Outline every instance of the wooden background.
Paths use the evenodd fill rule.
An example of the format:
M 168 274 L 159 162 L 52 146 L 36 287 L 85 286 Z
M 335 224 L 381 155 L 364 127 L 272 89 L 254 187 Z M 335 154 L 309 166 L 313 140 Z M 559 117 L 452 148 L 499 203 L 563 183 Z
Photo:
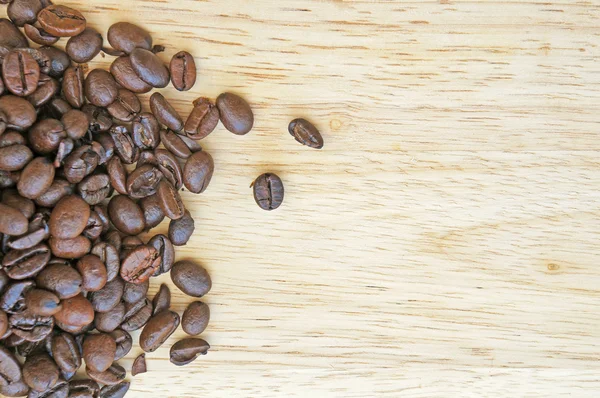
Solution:
M 185 334 L 180 329 L 158 352 L 148 355 L 149 373 L 132 378 L 132 397 L 597 397 L 600 393 L 600 158 L 600 2 L 496 1 L 249 1 L 132 0 L 56 1 L 82 9 L 90 24 L 105 33 L 110 24 L 122 20 L 140 23 L 153 33 L 156 43 L 166 45 L 165 62 L 180 49 L 195 54 L 200 77 L 193 91 L 181 95 L 172 88 L 162 90 L 186 118 L 194 98 L 232 91 L 247 97 L 256 113 L 256 128 L 244 138 L 230 134 L 221 127 L 201 143 L 215 158 L 216 172 L 207 193 L 199 196 L 183 195 L 196 220 L 196 235 L 178 257 L 198 259 L 211 273 L 214 288 L 207 298 L 213 319 L 204 337 L 213 345 L 209 354 L 186 368 L 177 368 L 168 362 L 169 347 Z M 281 175 L 286 187 L 285 203 L 276 212 L 263 212 L 254 203 L 249 185 L 256 176 L 267 171 Z M 298 145 L 287 133 L 287 122 L 300 115 L 313 120 L 325 136 L 325 149 L 318 151 Z M 181 313 L 190 300 L 174 288 L 174 307 Z M 169 278 L 162 276 L 152 284 L 151 295 Z M 112 56 L 92 65 L 109 66 Z M 132 350 L 127 366 L 140 350 Z

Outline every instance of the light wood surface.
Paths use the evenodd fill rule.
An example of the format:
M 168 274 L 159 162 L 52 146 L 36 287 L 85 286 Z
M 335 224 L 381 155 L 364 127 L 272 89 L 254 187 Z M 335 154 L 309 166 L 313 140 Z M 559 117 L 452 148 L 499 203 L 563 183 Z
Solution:
M 90 25 L 104 31 L 119 19 L 139 23 L 152 32 L 156 43 L 165 45 L 164 61 L 181 49 L 195 55 L 200 77 L 192 92 L 181 94 L 170 88 L 162 90 L 186 118 L 193 99 L 232 90 L 248 99 L 256 113 L 255 129 L 245 137 L 234 136 L 221 127 L 201 143 L 215 158 L 216 172 L 207 192 L 199 196 L 183 194 L 196 219 L 196 232 L 189 245 L 177 252 L 180 258 L 195 258 L 211 272 L 214 288 L 205 299 L 213 314 L 205 338 L 213 345 L 209 355 L 182 369 L 168 362 L 169 347 L 185 335 L 180 329 L 160 350 L 147 356 L 149 373 L 132 378 L 131 397 L 591 397 L 600 396 L 600 123 L 600 3 L 596 1 L 565 2 L 523 1 L 199 1 L 58 1 L 82 9 Z M 255 205 L 249 185 L 257 175 L 270 170 L 282 177 L 286 189 L 284 205 L 275 212 L 264 212 Z M 326 138 L 321 152 L 299 145 L 287 134 L 287 122 L 300 115 L 314 121 Z M 181 313 L 190 299 L 173 287 L 175 309 Z M 169 278 L 164 276 L 152 282 L 151 295 Z M 140 351 L 136 346 L 125 363 L 128 367 Z M 109 66 L 112 56 L 91 64 Z

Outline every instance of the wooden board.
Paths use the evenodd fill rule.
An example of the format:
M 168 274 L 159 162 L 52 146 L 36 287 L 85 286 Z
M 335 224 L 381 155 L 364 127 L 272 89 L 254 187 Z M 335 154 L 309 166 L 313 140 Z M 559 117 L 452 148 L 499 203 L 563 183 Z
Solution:
M 196 259 L 211 271 L 214 288 L 206 298 L 213 315 L 205 337 L 213 346 L 209 354 L 183 369 L 168 362 L 168 348 L 185 334 L 180 330 L 148 359 L 149 373 L 134 378 L 130 397 L 598 397 L 600 390 L 600 259 L 598 245 L 600 238 L 600 3 L 596 1 L 562 2 L 534 1 L 271 1 L 109 0 L 56 2 L 80 7 L 91 25 L 105 32 L 110 24 L 123 19 L 144 25 L 165 48 L 164 61 L 181 49 L 194 53 L 201 74 L 193 91 L 181 95 L 172 88 L 161 90 L 186 117 L 194 98 L 232 91 L 247 97 L 256 113 L 256 128 L 244 138 L 230 134 L 222 127 L 201 143 L 215 158 L 216 173 L 206 194 L 183 196 L 196 219 L 196 232 L 188 247 L 178 251 L 179 257 Z M 285 204 L 276 212 L 262 212 L 254 203 L 249 185 L 257 175 L 268 171 L 280 174 L 286 186 Z M 300 115 L 312 119 L 325 135 L 325 148 L 319 152 L 297 144 L 285 130 L 289 121 Z M 190 300 L 174 288 L 174 308 L 181 313 Z M 161 282 L 171 283 L 163 276 L 150 287 L 152 296 Z M 136 347 L 128 357 L 127 366 L 140 351 Z M 111 56 L 92 65 L 108 66 Z

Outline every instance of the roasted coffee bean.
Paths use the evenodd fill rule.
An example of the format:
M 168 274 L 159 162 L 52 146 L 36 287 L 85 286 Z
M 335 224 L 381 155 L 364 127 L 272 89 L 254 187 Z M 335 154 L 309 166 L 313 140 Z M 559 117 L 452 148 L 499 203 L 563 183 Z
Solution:
M 132 235 L 136 235 L 142 232 L 145 229 L 143 212 L 137 204 L 133 200 L 126 196 L 122 195 L 116 195 L 110 201 L 108 207 L 109 216 L 115 227 L 120 231 L 126 234 Z
M 83 282 L 80 274 L 73 268 L 65 264 L 49 264 L 37 275 L 36 280 L 37 286 L 39 287 L 56 293 L 60 299 L 67 299 L 78 295 L 81 291 Z
M 37 213 L 29 224 L 28 232 L 25 234 L 14 238 L 9 241 L 8 246 L 12 249 L 20 251 L 31 249 L 49 238 L 50 234 L 46 219 L 42 214 Z
M 169 239 L 163 234 L 158 234 L 153 237 L 149 240 L 148 244 L 156 249 L 160 256 L 161 260 L 160 264 L 155 273 L 154 276 L 158 276 L 159 275 L 170 271 L 174 262 L 175 254 L 173 245 Z
M 92 380 L 87 379 L 83 380 L 77 380 L 69 382 L 69 398 L 97 398 L 100 390 L 98 383 Z
M 72 152 L 65 160 L 63 170 L 65 176 L 69 182 L 75 184 L 81 182 L 86 176 L 91 174 L 97 167 L 100 161 L 100 157 L 97 152 L 93 150 L 92 146 L 88 145 L 83 145 Z
M 21 235 L 26 233 L 28 229 L 28 222 L 26 217 L 18 210 L 4 204 L 0 203 L 0 213 L 2 216 L 0 219 L 0 233 L 8 235 L 15 235 L 13 236 Z
M 42 10 L 37 16 L 39 23 L 44 30 L 50 34 L 57 37 L 70 37 L 78 35 L 84 31 L 86 27 L 86 21 L 82 14 L 78 11 L 68 7 L 60 5 L 50 5 Z
M 185 260 L 175 263 L 171 271 L 171 278 L 175 285 L 184 293 L 193 297 L 201 297 L 208 293 L 212 286 L 211 278 L 205 269 L 192 261 Z
M 122 260 L 120 275 L 127 282 L 138 284 L 144 283 L 146 281 L 152 276 L 159 267 L 161 259 L 159 253 L 154 247 L 147 245 L 142 245 L 131 251 L 123 261 Z
M 98 398 L 123 398 L 129 390 L 130 384 L 129 382 L 122 382 L 112 386 L 108 385 L 103 387 L 100 391 Z
M 203 150 L 202 146 L 195 140 L 191 138 L 184 135 L 179 134 L 179 136 L 183 142 L 184 142 L 191 152 L 192 154 Z
M 149 281 L 147 281 L 139 284 L 129 283 L 125 284 L 124 292 L 122 300 L 128 303 L 136 303 L 141 300 L 145 298 L 149 288 Z
M 86 333 L 87 333 L 91 331 L 93 327 L 93 322 L 90 323 L 86 325 L 81 326 L 75 325 L 71 325 L 63 323 L 57 319 L 55 319 L 55 323 L 58 328 L 64 331 L 72 334 L 76 336 Z M 66 377 L 69 375 L 65 376 Z
M 13 334 L 29 342 L 35 342 L 43 340 L 52 332 L 54 325 L 54 320 L 52 316 L 44 316 L 36 315 L 27 310 L 18 314 L 14 314 L 9 317 L 9 325 Z
M 144 298 L 145 299 L 139 301 L 135 303 L 129 303 L 125 304 L 125 311 L 121 328 L 126 331 L 133 331 L 141 329 L 148 321 L 152 315 L 152 309 L 153 311 L 152 303 L 148 299 Z
M 19 362 L 12 352 L 6 348 L 2 345 L 0 345 L 0 386 L 4 386 L 8 384 L 17 382 L 22 379 L 22 374 L 21 367 Z
M 86 97 L 91 104 L 101 107 L 106 107 L 113 103 L 117 99 L 118 93 L 118 87 L 116 82 L 109 72 L 99 69 L 93 69 L 88 75 L 85 80 L 84 88 Z
M 69 386 L 68 382 L 62 379 L 58 379 L 60 380 L 52 387 L 48 389 L 43 392 L 39 392 L 33 391 L 29 394 L 28 398 L 68 398 L 69 394 Z
M 79 110 L 73 109 L 66 112 L 62 117 L 61 121 L 67 134 L 69 138 L 76 140 L 84 137 L 90 125 L 89 120 L 86 114 Z
M 87 27 L 83 32 L 76 36 L 71 37 L 66 44 L 66 52 L 73 61 L 79 63 L 85 63 L 91 61 L 101 51 L 103 43 L 102 35 L 92 28 Z
M 64 138 L 59 144 L 53 164 L 56 168 L 60 168 L 63 164 L 66 157 L 72 153 L 75 148 L 75 142 L 69 138 Z M 63 170 L 59 170 L 60 176 L 64 175 Z
M 133 340 L 131 336 L 128 332 L 121 329 L 118 329 L 113 332 L 109 333 L 115 340 L 117 348 L 115 355 L 114 362 L 119 360 L 128 354 L 131 349 L 133 344 Z
M 122 51 L 128 54 L 132 52 L 136 48 L 142 48 L 148 50 L 152 50 L 152 38 L 146 30 L 136 25 L 126 22 L 119 22 L 112 25 L 108 30 L 107 37 L 110 44 L 115 50 Z
M 177 112 L 161 93 L 154 93 L 150 98 L 150 106 L 152 113 L 160 123 L 164 125 L 168 128 L 174 131 L 180 131 L 183 127 L 183 122 L 181 118 Z
M 124 282 L 119 278 L 115 278 L 115 279 L 107 283 L 104 288 L 96 292 L 92 292 L 89 296 L 94 311 L 99 312 L 107 312 L 113 309 L 121 300 L 124 288 Z
M 17 187 L 20 195 L 27 198 L 34 199 L 42 195 L 51 185 L 54 179 L 55 171 L 54 167 L 48 158 L 38 157 L 29 162 L 22 172 Z
M 52 99 L 49 103 L 47 107 L 49 114 L 55 117 L 61 117 L 70 110 L 74 108 L 70 105 L 67 101 L 62 98 L 57 97 Z
M 87 104 L 82 107 L 82 111 L 86 114 L 90 123 L 90 130 L 93 132 L 105 132 L 109 131 L 113 124 L 112 120 L 106 109 L 97 107 L 91 104 Z M 101 141 L 97 135 L 96 139 L 101 142 Z M 102 144 L 106 149 L 106 145 Z M 114 141 L 111 145 L 114 146 Z
M 51 388 L 58 382 L 59 376 L 59 372 L 58 368 L 52 359 L 46 354 L 39 354 L 27 358 L 23 366 L 23 381 L 32 389 L 39 392 L 43 392 Z
M 40 289 L 31 289 L 25 296 L 25 303 L 30 313 L 42 316 L 51 316 L 58 312 L 62 308 L 59 297 L 55 294 L 49 291 Z
M 37 88 L 40 75 L 40 69 L 38 64 L 32 56 L 26 52 L 16 51 L 11 51 L 4 59 L 2 65 L 2 75 L 6 88 L 12 93 L 18 96 L 23 97 L 32 94 Z
M 110 177 L 106 174 L 97 174 L 86 177 L 83 181 L 78 184 L 78 190 L 83 200 L 90 205 L 95 205 L 100 203 L 109 196 L 111 189 Z
M 192 362 L 201 355 L 206 355 L 211 346 L 208 343 L 202 339 L 196 338 L 186 338 L 175 343 L 170 350 L 170 362 L 178 366 L 183 366 Z
M 183 185 L 183 172 L 181 167 L 179 163 L 175 157 L 168 151 L 163 149 L 156 149 L 155 154 L 159 169 L 163 174 L 166 180 L 169 181 L 178 191 Z
M 144 150 L 140 153 L 140 157 L 138 160 L 136 164 L 136 168 L 138 168 L 146 164 L 152 165 L 158 167 L 158 161 L 153 151 L 149 150 Z
M 62 123 L 55 119 L 44 119 L 35 124 L 29 131 L 29 141 L 31 146 L 34 151 L 40 154 L 48 154 L 57 150 L 59 145 L 60 141 L 67 137 L 67 134 Z
M 128 122 L 132 121 L 141 110 L 141 104 L 137 96 L 132 92 L 126 89 L 119 89 L 116 99 L 107 108 L 108 112 L 116 119 L 121 121 Z
M 50 231 L 53 237 L 61 239 L 70 239 L 79 236 L 85 228 L 91 211 L 89 204 L 84 201 L 81 197 L 74 195 L 64 197 L 60 200 L 52 211 L 49 223 Z
M 44 7 L 44 6 L 41 0 L 11 0 L 7 9 L 7 15 L 16 26 L 22 27 L 26 24 L 34 23 L 37 19 L 37 15 Z
M 196 193 L 201 193 L 205 191 L 211 180 L 214 170 L 214 162 L 212 156 L 208 153 L 203 151 L 201 152 L 197 152 L 188 158 L 185 164 L 183 174 L 183 179 L 185 187 L 191 192 Z
M 123 162 L 127 164 L 131 164 L 137 161 L 139 157 L 139 149 L 135 145 L 131 136 L 129 132 L 125 126 L 116 126 L 110 129 L 110 134 L 115 144 L 115 148 L 116 152 Z
M 130 254 L 129 253 L 138 247 L 144 244 L 142 240 L 137 236 L 126 236 L 122 238 L 122 241 L 120 257 L 121 261 L 126 257 Z
M 30 148 L 26 146 L 25 138 L 16 132 L 8 131 L 0 137 L 0 170 L 11 171 L 15 171 L 23 169 L 31 160 L 33 158 L 33 154 Z
M 10 284 L 5 289 L 0 299 L 0 309 L 10 314 L 17 314 L 26 310 L 25 296 L 28 291 L 34 287 L 33 281 L 23 281 Z
M 21 48 L 13 50 L 22 54 L 26 54 L 32 57 L 38 65 L 41 74 L 47 74 L 50 70 L 50 58 L 43 52 L 37 49 L 31 48 Z M 6 59 L 11 52 L 9 52 L 2 56 Z
M 113 188 L 120 194 L 124 195 L 128 194 L 126 185 L 127 179 L 127 172 L 120 158 L 118 157 L 112 157 L 107 164 L 107 169 L 110 179 L 110 183 Z
M 178 192 L 168 181 L 161 180 L 158 186 L 157 193 L 158 198 L 164 213 L 168 217 L 173 220 L 176 220 L 184 216 L 185 208 Z
M 194 86 L 196 79 L 196 67 L 194 59 L 191 54 L 185 51 L 181 51 L 173 56 L 170 63 L 170 67 L 171 81 L 174 87 L 179 91 L 188 91 Z
M 69 103 L 69 104 L 75 108 L 82 108 L 85 99 L 84 94 L 84 74 L 81 66 L 73 66 L 67 68 L 64 72 L 64 77 L 62 83 L 62 93 L 64 97 Z
M 67 54 L 63 51 L 58 48 L 51 46 L 44 46 L 39 48 L 39 50 L 43 55 L 43 56 L 49 60 L 48 71 L 44 72 L 50 76 L 55 78 L 59 78 L 63 76 L 68 68 L 71 66 L 71 61 Z
M 100 331 L 109 333 L 114 331 L 120 326 L 123 321 L 125 312 L 125 303 L 118 303 L 114 308 L 106 312 L 96 312 L 94 322 L 96 328 Z
M 161 140 L 166 149 L 170 151 L 174 155 L 179 158 L 184 159 L 189 158 L 192 154 L 192 152 L 181 136 L 170 130 L 161 130 L 160 135 Z
M 120 56 L 113 62 L 110 68 L 110 72 L 118 83 L 123 87 L 135 93 L 146 93 L 152 90 L 152 86 L 141 79 L 132 68 L 131 61 L 129 56 Z
M 104 227 L 102 220 L 96 212 L 92 211 L 88 220 L 86 227 L 83 232 L 82 235 L 87 238 L 91 241 L 97 240 L 101 235 L 103 231 Z
M 81 294 L 76 296 L 62 301 L 62 309 L 54 315 L 56 322 L 66 325 L 73 326 L 83 326 L 88 325 L 93 322 L 94 316 L 94 311 L 90 302 Z
M 130 55 L 131 66 L 135 73 L 145 82 L 156 88 L 163 88 L 167 86 L 169 82 L 169 72 L 167 68 L 160 59 L 160 58 L 150 51 L 142 48 L 137 48 L 133 49 Z
M 126 376 L 126 372 L 124 368 L 117 363 L 113 363 L 106 371 L 102 372 L 98 372 L 86 367 L 86 372 L 90 378 L 96 381 L 101 384 L 110 385 L 108 386 L 116 385 L 123 381 Z
M 210 311 L 208 305 L 200 301 L 196 301 L 189 304 L 183 314 L 181 323 L 184 331 L 188 334 L 194 336 L 201 334 L 207 328 L 210 318 Z
M 134 361 L 131 372 L 133 377 L 134 376 L 138 375 L 136 374 L 146 373 L 147 369 L 146 365 L 145 354 L 140 354 Z
M 51 185 L 49 189 L 40 196 L 35 199 L 35 203 L 39 206 L 48 207 L 53 207 L 63 198 L 67 196 L 72 194 L 74 190 L 73 185 L 67 181 L 63 179 L 55 179 Z
M 97 255 L 86 255 L 77 262 L 77 269 L 82 276 L 83 284 L 82 286 L 83 290 L 90 292 L 97 291 L 103 288 L 107 282 L 107 272 L 104 264 Z
M 151 229 L 155 227 L 161 223 L 165 217 L 165 215 L 163 211 L 158 198 L 156 194 L 145 197 L 139 201 L 139 205 L 144 215 L 145 225 L 147 229 Z
M 150 319 L 140 334 L 140 347 L 146 352 L 153 352 L 161 346 L 175 331 L 179 325 L 180 321 L 179 315 L 172 311 L 164 311 L 157 314 Z
M 184 128 L 185 133 L 191 138 L 195 140 L 199 140 L 204 138 L 214 131 L 219 121 L 219 109 L 207 98 L 199 98 L 194 101 L 194 107 L 185 123 Z
M 120 267 L 120 263 L 119 254 L 116 248 L 111 244 L 107 242 L 100 242 L 95 244 L 91 251 L 91 254 L 98 256 L 105 265 L 107 270 L 107 282 L 111 282 L 118 276 Z
M 270 173 L 266 173 L 259 176 L 252 184 L 254 194 L 254 198 L 256 202 L 262 209 L 270 211 L 278 208 L 282 203 L 284 196 L 284 187 L 282 181 L 277 175 Z
M 4 338 L 4 342 L 3 343 L 6 347 L 10 348 L 14 348 L 27 342 L 25 339 L 13 333 L 12 333 L 10 322 L 9 325 L 9 330 L 7 333 L 7 337 Z
M 9 384 L 4 384 L 0 383 L 0 393 L 8 397 L 20 397 L 28 395 L 30 393 L 30 389 L 28 385 L 26 385 L 23 380 L 19 380 Z
M 169 287 L 165 284 L 161 284 L 161 285 L 152 302 L 153 306 L 153 310 L 152 315 L 155 315 L 163 311 L 170 309 L 171 299 L 171 295 Z
M 137 199 L 146 197 L 155 194 L 159 183 L 163 177 L 162 173 L 158 168 L 151 165 L 143 165 L 132 172 L 127 179 L 127 191 L 130 197 Z
M 51 340 L 51 354 L 59 368 L 64 372 L 76 372 L 82 364 L 82 356 L 76 340 L 71 334 L 62 332 L 54 335 Z
M 132 128 L 133 132 L 133 140 L 136 146 L 141 149 L 153 149 L 157 147 L 160 142 L 160 126 L 158 120 L 150 113 L 140 113 L 134 120 Z
M 15 353 L 22 357 L 26 357 L 37 354 L 47 352 L 47 348 L 48 340 L 51 340 L 51 333 L 44 339 L 39 341 L 33 342 L 27 341 L 15 347 Z
M 322 148 L 324 144 L 323 138 L 318 130 L 313 124 L 306 120 L 301 118 L 299 118 L 291 121 L 288 127 L 289 133 L 300 143 L 307 146 L 318 149 Z
M 168 234 L 169 238 L 174 246 L 181 246 L 186 245 L 193 233 L 195 229 L 195 223 L 188 210 L 184 211 L 184 216 L 176 220 L 172 220 L 169 225 Z
M 9 326 L 8 321 L 8 317 L 5 311 L 0 310 L 0 338 L 6 334 L 8 330 Z M 0 378 L 1 380 L 1 376 L 0 374 Z
M 51 77 L 46 74 L 40 74 L 40 78 L 38 82 L 37 90 L 32 94 L 27 97 L 28 101 L 37 108 L 41 107 L 46 104 L 50 102 L 55 95 L 59 92 L 60 88 L 60 83 L 55 79 Z
M 16 96 L 8 95 L 0 96 L 0 112 L 2 112 L 4 116 L 3 123 L 5 123 L 7 128 L 11 128 L 19 131 L 23 131 L 29 128 L 36 120 L 36 112 L 32 104 L 25 99 Z
M 33 201 L 29 199 L 23 197 L 18 194 L 17 190 L 13 189 L 5 189 L 1 194 L 2 199 L 2 203 L 20 211 L 24 216 L 28 219 L 32 217 L 35 211 L 35 205 Z
M 2 265 L 5 271 L 10 278 L 17 280 L 32 278 L 44 268 L 50 259 L 50 250 L 46 244 L 39 244 L 30 248 L 21 250 L 10 250 L 2 260 Z
M 30 46 L 26 38 L 14 24 L 9 20 L 5 18 L 0 18 L 0 47 L 5 47 L 9 49 L 16 48 L 25 48 Z
M 25 24 L 24 29 L 25 35 L 32 41 L 42 46 L 49 46 L 55 44 L 60 38 L 53 36 L 49 34 L 38 26 L 40 24 Z
M 89 335 L 84 339 L 83 346 L 83 357 L 87 366 L 87 368 L 95 372 L 104 372 L 112 365 L 114 356 L 116 352 L 116 343 L 113 337 L 108 334 L 93 334 Z
M 243 98 L 231 93 L 224 93 L 219 95 L 216 102 L 220 115 L 220 119 L 226 129 L 235 134 L 240 135 L 245 135 L 252 129 L 254 122 L 254 118 L 253 113 L 248 103 Z

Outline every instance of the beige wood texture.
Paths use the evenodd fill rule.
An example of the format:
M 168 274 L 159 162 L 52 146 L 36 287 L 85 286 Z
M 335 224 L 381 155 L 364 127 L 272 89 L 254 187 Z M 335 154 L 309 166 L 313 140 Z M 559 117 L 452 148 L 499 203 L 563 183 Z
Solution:
M 132 379 L 131 397 L 592 397 L 600 396 L 600 118 L 600 1 L 279 1 L 100 0 L 56 2 L 79 7 L 92 25 L 105 33 L 111 23 L 125 19 L 143 25 L 153 33 L 156 43 L 165 45 L 164 61 L 181 49 L 195 54 L 200 76 L 192 92 L 180 94 L 172 88 L 161 90 L 186 117 L 194 98 L 232 91 L 247 97 L 256 113 L 256 128 L 244 138 L 230 134 L 221 126 L 201 144 L 215 157 L 216 172 L 207 192 L 199 196 L 183 194 L 196 220 L 196 233 L 188 246 L 178 251 L 180 258 L 195 258 L 211 271 L 214 288 L 206 298 L 212 310 L 211 324 L 204 336 L 213 345 L 209 355 L 182 369 L 168 362 L 169 347 L 185 334 L 179 330 L 159 351 L 148 355 L 148 373 Z M 257 175 L 269 171 L 281 175 L 286 187 L 285 202 L 277 212 L 263 212 L 254 203 L 249 185 Z M 321 151 L 300 146 L 287 134 L 287 122 L 300 115 L 311 119 L 322 131 L 326 144 Z M 173 287 L 175 309 L 181 313 L 190 300 Z M 171 283 L 164 275 L 152 283 L 152 296 L 161 282 Z M 128 357 L 127 366 L 140 351 L 136 347 Z M 111 56 L 92 65 L 109 66 Z

